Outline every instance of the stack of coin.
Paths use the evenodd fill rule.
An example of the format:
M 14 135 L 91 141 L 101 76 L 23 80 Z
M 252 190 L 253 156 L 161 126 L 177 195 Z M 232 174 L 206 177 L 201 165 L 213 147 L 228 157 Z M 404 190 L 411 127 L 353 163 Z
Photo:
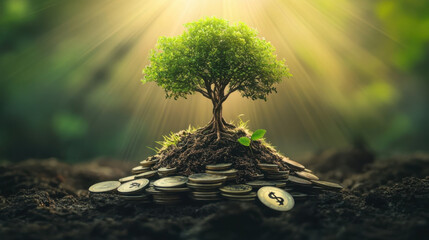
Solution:
M 176 174 L 177 170 L 178 169 L 174 167 L 174 168 L 163 167 L 158 169 L 158 174 L 160 178 L 169 176 Z
M 171 176 L 169 177 L 165 177 L 157 180 L 153 183 L 153 187 L 149 187 L 146 192 L 152 195 L 155 203 L 160 204 L 175 204 L 183 202 L 185 198 L 185 193 L 191 190 L 185 186 L 189 178 L 182 176 Z
M 221 164 L 207 165 L 206 166 L 206 173 L 211 174 L 223 176 L 225 176 L 227 177 L 227 181 L 235 180 L 237 177 L 237 172 L 239 172 L 235 169 L 230 169 L 232 165 L 231 163 L 219 163 Z
M 254 201 L 256 197 L 256 193 L 252 192 L 252 188 L 250 185 L 242 184 L 237 184 L 235 185 L 228 185 L 221 188 L 220 187 L 221 195 L 225 198 L 230 200 L 241 201 Z
M 276 164 L 269 164 L 262 163 L 258 164 L 258 166 L 264 173 L 266 179 L 271 180 L 278 180 L 287 179 L 289 172 L 288 170 L 284 171 L 280 171 L 279 168 L 280 167 Z
M 198 201 L 213 201 L 220 200 L 219 189 L 224 183 L 228 178 L 225 176 L 217 175 L 205 173 L 198 173 L 189 176 L 187 186 L 193 190 L 189 195 L 191 199 Z
M 145 179 L 141 178 L 143 179 L 138 179 L 126 182 L 121 185 L 117 188 L 118 193 L 119 193 L 121 198 L 125 200 L 132 201 L 137 201 L 140 203 L 150 203 L 150 195 L 144 192 L 144 188 L 145 190 L 149 184 L 149 179 Z

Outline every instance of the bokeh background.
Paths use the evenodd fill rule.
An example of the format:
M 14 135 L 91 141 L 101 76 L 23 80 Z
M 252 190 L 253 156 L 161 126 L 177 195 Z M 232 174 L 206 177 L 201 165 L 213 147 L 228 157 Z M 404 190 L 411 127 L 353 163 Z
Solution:
M 162 89 L 153 84 L 141 85 L 142 70 L 148 63 L 149 52 L 160 36 L 174 36 L 184 31 L 183 24 L 207 16 L 224 17 L 232 22 L 241 21 L 258 30 L 261 36 L 272 43 L 277 50 L 278 58 L 285 58 L 294 76 L 278 85 L 278 93 L 269 96 L 267 102 L 244 99 L 238 94 L 232 95 L 224 104 L 225 119 L 237 121 L 238 114 L 244 114 L 242 120 L 249 120 L 250 129 L 266 128 L 268 140 L 284 154 L 297 158 L 325 148 L 345 148 L 362 142 L 379 154 L 386 155 L 429 150 L 429 1 L 415 0 L 298 0 L 236 0 L 232 1 L 194 0 L 91 0 L 0 0 L 0 160 L 17 161 L 29 158 L 57 157 L 64 161 L 75 162 L 105 156 L 128 160 L 138 160 L 155 153 L 147 147 L 154 147 L 163 135 L 192 126 L 202 126 L 211 119 L 211 102 L 196 94 L 185 100 L 166 100 Z

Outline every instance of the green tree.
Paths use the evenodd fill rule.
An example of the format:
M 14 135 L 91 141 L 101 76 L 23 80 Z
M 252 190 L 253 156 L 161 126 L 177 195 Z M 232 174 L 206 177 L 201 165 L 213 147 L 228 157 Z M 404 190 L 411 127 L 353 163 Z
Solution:
M 207 17 L 194 22 L 185 24 L 186 29 L 181 35 L 173 37 L 160 37 L 155 48 L 150 55 L 150 63 L 143 71 L 144 76 L 143 83 L 153 81 L 164 89 L 167 97 L 176 99 L 197 92 L 210 99 L 213 105 L 213 117 L 207 127 L 213 133 L 217 133 L 217 139 L 221 139 L 221 134 L 226 132 L 227 128 L 233 128 L 222 118 L 222 105 L 229 96 L 236 91 L 240 92 L 242 96 L 253 100 L 260 99 L 266 100 L 266 96 L 276 90 L 274 84 L 280 82 L 283 77 L 290 77 L 289 69 L 282 60 L 277 60 L 274 47 L 268 42 L 258 37 L 257 31 L 240 22 L 232 25 L 226 20 L 213 17 Z

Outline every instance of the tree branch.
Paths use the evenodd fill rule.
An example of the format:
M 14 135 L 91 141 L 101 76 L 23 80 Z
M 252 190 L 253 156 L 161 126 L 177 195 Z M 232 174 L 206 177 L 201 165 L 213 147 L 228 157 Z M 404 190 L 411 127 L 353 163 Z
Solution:
M 207 91 L 202 90 L 204 89 L 198 88 L 194 91 L 196 91 L 200 93 L 205 97 L 210 99 L 211 98 Z

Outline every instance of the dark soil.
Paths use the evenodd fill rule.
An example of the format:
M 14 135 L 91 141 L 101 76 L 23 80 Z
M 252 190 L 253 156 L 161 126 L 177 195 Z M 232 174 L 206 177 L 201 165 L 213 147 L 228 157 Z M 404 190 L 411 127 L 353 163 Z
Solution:
M 163 167 L 176 167 L 178 170 L 178 174 L 187 176 L 193 173 L 200 173 L 205 171 L 205 166 L 209 164 L 222 163 L 233 163 L 232 167 L 238 170 L 237 182 L 244 182 L 253 178 L 257 175 L 261 173 L 257 166 L 258 163 L 277 163 L 282 171 L 288 169 L 287 165 L 283 163 L 282 158 L 276 151 L 265 144 L 261 141 L 253 141 L 250 148 L 242 145 L 237 141 L 240 137 L 249 136 L 246 129 L 238 128 L 231 130 L 218 141 L 216 141 L 216 134 L 207 134 L 201 128 L 192 133 L 182 131 L 178 133 L 181 140 L 175 145 L 171 145 L 154 156 L 148 159 L 159 159 L 159 162 L 153 167 L 156 169 Z
M 429 232 L 429 155 L 414 155 L 377 160 L 368 152 L 361 149 L 354 149 L 346 151 L 329 151 L 320 153 L 314 156 L 317 161 L 308 162 L 311 169 L 323 179 L 340 181 L 347 189 L 339 193 L 328 192 L 306 200 L 297 200 L 294 208 L 289 212 L 281 213 L 272 211 L 256 203 L 238 203 L 225 201 L 206 204 L 191 204 L 172 206 L 142 205 L 124 202 L 111 194 L 89 195 L 86 189 L 92 184 L 99 181 L 117 179 L 129 174 L 129 169 L 137 164 L 112 160 L 95 160 L 89 163 L 72 165 L 65 164 L 54 159 L 42 160 L 29 160 L 18 164 L 8 165 L 0 167 L 0 239 L 178 239 L 262 239 L 427 239 Z M 363 165 L 354 170 L 353 164 Z M 206 155 L 205 161 L 210 162 L 210 157 Z M 341 174 L 347 169 L 347 174 Z

